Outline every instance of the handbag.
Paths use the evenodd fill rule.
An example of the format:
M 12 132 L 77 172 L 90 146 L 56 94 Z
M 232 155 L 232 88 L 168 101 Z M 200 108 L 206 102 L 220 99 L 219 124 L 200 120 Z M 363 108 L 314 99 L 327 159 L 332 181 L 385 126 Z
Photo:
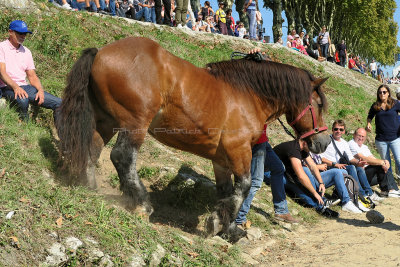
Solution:
M 348 156 L 346 152 L 344 150 L 344 153 L 342 154 L 337 147 L 334 140 L 332 136 L 330 136 L 332 140 L 333 145 L 336 151 L 339 155 L 340 156 L 339 161 L 338 163 L 343 164 L 349 165 L 351 164 Z

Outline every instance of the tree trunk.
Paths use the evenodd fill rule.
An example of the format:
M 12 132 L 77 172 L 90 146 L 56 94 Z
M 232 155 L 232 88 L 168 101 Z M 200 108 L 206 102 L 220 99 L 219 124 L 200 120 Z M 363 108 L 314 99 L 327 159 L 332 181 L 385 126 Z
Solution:
M 273 34 L 273 42 L 277 42 L 283 35 L 282 28 L 283 21 L 284 21 L 282 17 L 282 4 L 281 0 L 273 0 L 272 6 L 273 16 L 273 24 L 272 28 Z

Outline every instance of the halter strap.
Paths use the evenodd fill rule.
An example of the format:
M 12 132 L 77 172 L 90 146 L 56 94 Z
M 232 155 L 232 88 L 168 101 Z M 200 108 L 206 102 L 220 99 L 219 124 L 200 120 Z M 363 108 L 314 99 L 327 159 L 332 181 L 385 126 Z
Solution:
M 325 126 L 319 127 L 317 125 L 317 121 L 314 108 L 312 105 L 312 96 L 310 96 L 310 100 L 309 103 L 297 117 L 290 123 L 289 124 L 295 131 L 298 137 L 300 134 L 294 126 L 310 109 L 311 113 L 313 122 L 313 129 L 303 134 L 298 138 L 302 139 L 305 138 L 311 135 L 319 133 L 328 129 L 328 127 L 324 125 Z

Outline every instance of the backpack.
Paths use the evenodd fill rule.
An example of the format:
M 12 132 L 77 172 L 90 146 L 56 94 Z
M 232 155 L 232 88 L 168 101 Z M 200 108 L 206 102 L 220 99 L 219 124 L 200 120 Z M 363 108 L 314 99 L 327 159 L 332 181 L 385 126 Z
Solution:
M 358 208 L 359 187 L 358 182 L 351 176 L 347 174 L 348 175 L 344 175 L 344 183 L 348 192 L 350 199 Z
M 343 175 L 344 179 L 344 183 L 348 192 L 350 199 L 358 208 L 359 190 L 359 186 L 357 181 L 351 176 L 347 174 L 345 175 L 346 174 Z M 336 198 L 339 198 L 339 195 L 336 189 L 336 187 L 333 192 L 333 196 Z

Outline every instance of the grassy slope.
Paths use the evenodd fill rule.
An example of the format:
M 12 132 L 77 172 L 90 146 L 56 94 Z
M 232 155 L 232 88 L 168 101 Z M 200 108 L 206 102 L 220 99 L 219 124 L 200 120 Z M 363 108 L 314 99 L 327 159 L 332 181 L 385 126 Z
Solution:
M 129 260 L 129 256 L 136 251 L 144 255 L 145 260 L 149 262 L 151 253 L 159 242 L 168 251 L 163 261 L 167 266 L 172 254 L 179 258 L 188 265 L 239 265 L 240 261 L 237 246 L 227 250 L 207 245 L 201 237 L 197 236 L 193 245 L 180 238 L 180 230 L 150 223 L 135 215 L 113 205 L 101 197 L 81 187 L 71 188 L 61 186 L 53 176 L 57 169 L 57 153 L 47 126 L 51 117 L 48 111 L 42 111 L 38 124 L 18 124 L 15 112 L 4 108 L 0 113 L 0 170 L 5 167 L 5 174 L 0 176 L 0 261 L 4 264 L 35 265 L 44 260 L 44 248 L 48 247 L 51 241 L 48 233 L 56 231 L 63 238 L 72 235 L 82 238 L 91 236 L 100 242 L 100 248 L 112 257 L 114 263 L 121 265 Z M 0 17 L 0 32 L 4 34 L 11 19 L 25 19 L 35 33 L 27 39 L 26 44 L 33 52 L 38 73 L 46 90 L 61 97 L 66 75 L 83 48 L 95 46 L 100 47 L 115 40 L 129 36 L 145 36 L 157 41 L 172 53 L 189 61 L 198 66 L 203 66 L 209 62 L 227 59 L 233 50 L 247 51 L 251 46 L 249 42 L 226 42 L 214 37 L 203 40 L 181 33 L 172 33 L 170 29 L 160 30 L 153 26 L 145 26 L 138 24 L 129 24 L 122 20 L 95 17 L 84 13 L 64 12 L 52 8 L 50 12 L 45 9 L 39 14 L 22 14 L 12 10 L 5 10 Z M 372 97 L 346 83 L 341 77 L 332 77 L 326 84 L 326 91 L 331 104 L 327 117 L 328 126 L 333 118 L 341 117 L 346 120 L 353 129 L 364 122 L 365 115 Z M 303 61 L 298 57 L 294 57 L 283 48 L 265 47 L 269 54 L 283 62 L 306 68 L 319 77 L 326 76 L 323 66 L 316 67 Z M 152 162 L 162 158 L 152 140 L 146 140 L 146 148 L 141 171 L 143 175 L 152 175 Z M 184 166 L 192 167 L 199 163 L 208 178 L 213 179 L 210 163 L 183 153 L 184 157 Z M 299 210 L 299 215 L 308 223 L 315 221 L 317 217 L 312 211 L 305 209 L 290 201 L 291 209 Z M 282 129 L 275 124 L 270 129 L 270 136 L 274 144 L 289 138 L 282 135 Z M 248 216 L 259 226 L 268 229 L 281 227 L 260 219 L 253 209 Z M 262 206 L 272 208 L 269 188 L 263 188 L 264 194 L 257 195 Z M 87 261 L 83 252 L 69 263 L 74 265 Z M 10 245 L 9 239 L 12 235 L 18 238 L 20 248 Z M 10 220 L 4 220 L 5 215 L 12 210 L 16 211 L 16 215 Z M 56 220 L 62 217 L 62 225 L 57 227 Z M 163 187 L 168 181 L 155 185 Z M 183 208 L 193 208 L 190 203 Z M 194 258 L 192 252 L 199 253 Z

